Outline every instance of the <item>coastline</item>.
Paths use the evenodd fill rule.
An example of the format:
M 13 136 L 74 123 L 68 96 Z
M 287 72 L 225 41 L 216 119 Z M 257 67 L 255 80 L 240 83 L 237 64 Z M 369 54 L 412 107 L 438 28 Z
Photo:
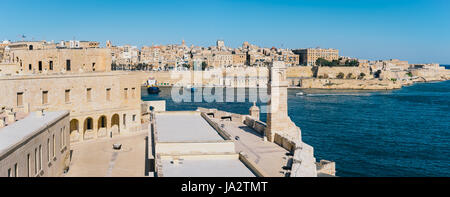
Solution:
M 445 81 L 450 79 L 450 70 L 445 67 L 433 68 L 423 68 L 410 70 L 408 76 L 408 71 L 393 71 L 389 70 L 385 71 L 377 78 L 370 74 L 367 68 L 360 67 L 350 68 L 321 68 L 319 75 L 316 78 L 311 71 L 311 67 L 305 66 L 288 67 L 287 74 L 288 88 L 301 89 L 319 89 L 342 90 L 391 90 L 400 89 L 404 86 L 411 85 L 415 83 L 423 83 L 439 81 Z M 186 87 L 192 86 L 199 87 L 257 88 L 266 86 L 268 73 L 266 68 L 251 68 L 243 69 L 236 68 L 229 69 L 225 72 L 215 70 L 209 71 L 200 71 L 200 73 L 189 71 L 175 71 L 173 74 L 167 71 L 163 72 L 141 72 L 143 81 L 150 76 L 155 78 L 161 87 L 171 86 L 175 84 Z M 345 78 L 338 78 L 336 73 L 340 72 L 344 73 Z M 367 72 L 361 80 L 359 75 L 353 73 L 362 73 Z M 196 75 L 200 78 L 191 78 Z
M 324 87 L 316 86 L 310 87 L 288 86 L 288 89 L 299 90 L 373 90 L 371 91 L 396 90 L 404 88 L 402 87 L 407 87 L 412 86 L 416 84 L 423 83 L 437 83 L 446 81 L 450 80 L 450 79 L 446 79 L 444 80 L 440 80 L 418 81 L 412 81 L 409 83 L 397 83 L 393 86 L 387 86 L 383 87 L 377 86 L 366 86 L 357 88 L 353 88 L 348 86 L 344 88 L 334 87 Z M 206 86 L 204 85 L 200 87 L 202 88 L 211 87 L 232 88 L 259 88 L 260 86 L 241 87 L 239 86 Z M 173 85 L 160 85 L 160 87 L 169 88 L 173 87 Z M 141 86 L 144 87 L 146 86 Z

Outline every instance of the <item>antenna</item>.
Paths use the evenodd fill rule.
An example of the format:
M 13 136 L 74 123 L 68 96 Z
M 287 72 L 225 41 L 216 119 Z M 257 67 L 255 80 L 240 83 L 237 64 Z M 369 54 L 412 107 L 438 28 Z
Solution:
M 18 35 L 19 39 L 21 38 L 23 42 L 26 37 L 24 34 L 20 34 L 22 35 Z

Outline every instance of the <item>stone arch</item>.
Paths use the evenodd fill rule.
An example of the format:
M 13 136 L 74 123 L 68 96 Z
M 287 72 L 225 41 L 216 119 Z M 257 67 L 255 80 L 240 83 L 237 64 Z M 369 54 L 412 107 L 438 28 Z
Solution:
M 76 119 L 72 119 L 70 122 L 70 141 L 73 142 L 79 141 L 80 131 L 79 125 L 79 121 Z
M 89 117 L 87 117 L 84 122 L 83 137 L 85 139 L 92 139 L 93 137 L 92 135 L 94 131 L 94 125 L 93 118 Z
M 105 115 L 102 115 L 98 120 L 98 129 L 102 128 L 106 128 L 107 126 L 106 127 L 107 123 L 107 119 Z
M 100 116 L 97 123 L 98 123 L 97 126 L 98 124 L 98 129 L 97 136 L 100 137 L 105 137 L 107 134 L 107 117 L 105 115 L 101 115 L 103 116 Z
M 278 72 L 278 79 L 279 81 L 283 81 L 284 79 L 284 73 L 282 72 Z
M 112 135 L 116 135 L 120 134 L 120 118 L 119 114 L 114 114 L 111 118 L 111 131 L 110 131 Z

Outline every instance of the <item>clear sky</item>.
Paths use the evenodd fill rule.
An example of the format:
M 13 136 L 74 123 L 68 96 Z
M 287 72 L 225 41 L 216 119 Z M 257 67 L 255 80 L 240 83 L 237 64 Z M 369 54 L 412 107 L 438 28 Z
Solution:
M 166 0 L 162 1 L 140 0 L 7 0 L 1 0 L 0 5 L 2 16 L 0 20 L 0 39 L 19 40 L 19 35 L 24 34 L 28 40 L 70 40 L 70 39 L 99 41 L 103 44 L 109 39 L 116 45 L 129 44 L 136 45 L 167 44 L 180 43 L 183 38 L 188 45 L 214 46 L 216 39 L 224 39 L 227 46 L 236 47 L 246 41 L 265 47 L 304 48 L 311 47 L 338 48 L 341 55 L 369 59 L 384 59 L 397 58 L 416 63 L 434 62 L 444 64 L 450 64 L 450 1 L 446 0 L 279 0 L 204 0 Z

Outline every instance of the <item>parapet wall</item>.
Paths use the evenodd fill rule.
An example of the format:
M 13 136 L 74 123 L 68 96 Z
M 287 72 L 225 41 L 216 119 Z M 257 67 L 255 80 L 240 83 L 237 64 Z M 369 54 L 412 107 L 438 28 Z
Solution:
M 243 123 L 254 130 L 255 131 L 262 135 L 264 135 L 265 130 L 267 126 L 267 124 L 261 121 L 253 119 L 252 117 L 248 116 L 246 116 L 244 121 Z
M 205 113 L 205 115 L 215 117 L 213 118 L 226 119 L 232 119 L 229 121 L 240 122 L 242 123 L 248 115 L 244 115 L 233 113 L 228 112 L 215 109 L 202 108 L 200 107 L 196 110 L 202 113 Z M 212 122 L 210 121 L 209 121 L 207 122 Z
M 336 166 L 335 162 L 330 161 L 326 160 L 321 160 L 320 162 L 316 163 L 317 167 L 317 172 L 320 173 L 324 174 L 329 175 L 335 176 L 336 172 Z
M 208 123 L 211 126 L 226 140 L 231 140 L 231 136 L 221 128 L 218 124 L 214 122 L 209 118 L 207 114 L 202 112 L 201 115 Z

